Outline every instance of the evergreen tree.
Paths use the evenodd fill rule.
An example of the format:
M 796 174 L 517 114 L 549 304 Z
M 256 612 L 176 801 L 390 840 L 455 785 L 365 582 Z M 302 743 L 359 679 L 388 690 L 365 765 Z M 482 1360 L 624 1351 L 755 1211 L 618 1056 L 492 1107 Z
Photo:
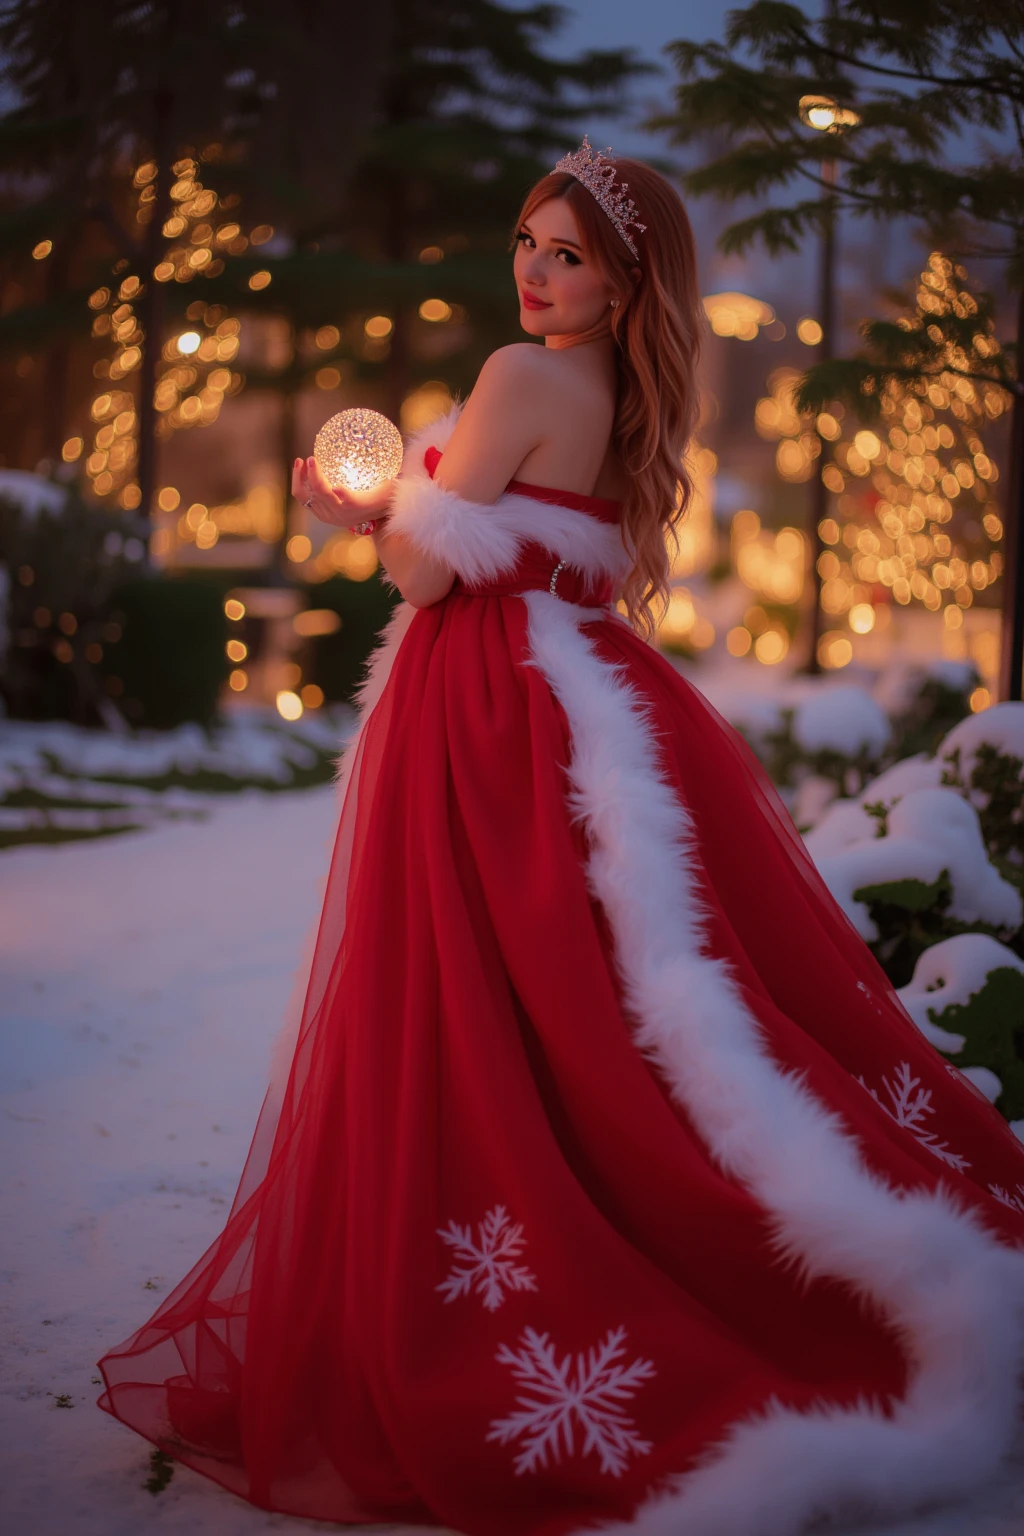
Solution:
M 90 410 L 102 437 L 120 420 L 119 443 L 82 445 L 95 491 L 151 511 L 158 435 L 177 426 L 210 419 L 215 401 L 194 359 L 162 355 L 172 326 L 215 330 L 241 311 L 279 317 L 289 329 L 274 366 L 250 366 L 245 386 L 271 389 L 283 398 L 282 462 L 288 462 L 295 394 L 316 378 L 326 388 L 343 368 L 366 379 L 396 418 L 411 388 L 443 370 L 451 388 L 466 387 L 484 352 L 513 326 L 507 259 L 510 214 L 526 187 L 576 137 L 576 119 L 619 102 L 625 84 L 640 68 L 627 52 L 591 52 L 573 60 L 551 60 L 542 50 L 565 14 L 552 4 L 512 11 L 492 0 L 399 0 L 357 13 L 313 0 L 281 10 L 267 0 L 170 0 L 140 8 L 124 0 L 102 8 L 86 0 L 52 52 L 53 0 L 0 0 L 0 47 L 8 53 L 7 79 L 18 105 L 0 124 L 0 165 L 37 172 L 38 184 L 0 234 L 0 262 L 25 264 L 32 240 L 44 235 L 52 290 L 0 319 L 0 346 L 45 348 L 67 374 L 67 337 L 87 332 L 115 337 L 114 355 L 95 364 L 103 378 Z M 268 251 L 253 252 L 239 221 L 248 223 L 278 236 Z M 51 456 L 63 441 L 63 411 L 46 436 Z M 131 409 L 137 454 L 124 433 Z M 200 278 L 202 300 L 180 286 Z
M 290 222 L 294 250 L 229 274 L 210 291 L 219 299 L 241 294 L 250 310 L 286 314 L 298 330 L 334 326 L 337 344 L 309 352 L 297 361 L 297 378 L 308 382 L 325 365 L 345 364 L 367 380 L 384 380 L 385 409 L 397 417 L 410 386 L 437 373 L 438 356 L 455 387 L 467 385 L 497 336 L 508 335 L 515 309 L 506 266 L 512 213 L 528 187 L 572 143 L 588 113 L 619 106 L 628 80 L 645 69 L 628 50 L 592 51 L 570 60 L 549 58 L 542 48 L 562 24 L 563 8 L 545 4 L 514 11 L 493 0 L 394 0 L 390 51 L 361 152 L 355 160 L 343 203 L 329 214 Z M 243 286 L 255 268 L 265 268 L 272 280 L 254 297 Z M 391 328 L 368 336 L 362 321 L 383 311 Z M 424 320 L 420 306 L 431 297 L 443 301 L 436 320 Z M 452 320 L 460 340 L 449 348 L 437 340 Z M 270 383 L 250 372 L 250 383 Z
M 969 350 L 973 318 L 949 307 L 921 328 L 901 331 L 880 321 L 868 327 L 869 356 L 812 368 L 801 393 L 801 404 L 820 408 L 843 397 L 865 416 L 877 415 L 887 384 L 933 383 L 944 373 L 1007 385 L 1014 393 L 1012 474 L 1006 513 L 1001 694 L 1020 698 L 1024 627 L 1024 580 L 1020 504 L 1024 486 L 1024 394 L 1018 381 L 1024 326 L 1024 170 L 1019 151 L 1024 125 L 1024 7 L 1004 0 L 976 0 L 971 6 L 940 0 L 835 0 L 817 20 L 782 0 L 758 0 L 730 15 L 724 43 L 675 43 L 671 50 L 679 73 L 674 110 L 655 122 L 679 144 L 708 138 L 729 144 L 685 178 L 690 191 L 727 198 L 772 198 L 760 211 L 728 227 L 721 240 L 724 250 L 741 251 L 759 240 L 772 252 L 798 248 L 809 235 L 829 237 L 839 208 L 880 219 L 911 218 L 918 221 L 932 244 L 962 261 L 980 260 L 1022 296 L 1016 333 L 982 356 Z
M 573 144 L 588 113 L 620 105 L 627 82 L 645 69 L 626 51 L 592 51 L 570 60 L 549 58 L 543 47 L 562 24 L 563 10 L 548 4 L 515 11 L 491 0 L 394 0 L 390 47 L 377 98 L 342 203 L 289 217 L 287 252 L 246 254 L 203 289 L 207 297 L 228 312 L 276 316 L 289 326 L 274 367 L 246 367 L 245 388 L 272 390 L 282 400 L 280 453 L 283 470 L 305 446 L 292 438 L 297 393 L 314 384 L 330 389 L 345 379 L 363 386 L 366 398 L 398 422 L 416 388 L 440 379 L 451 392 L 468 390 L 483 359 L 495 346 L 518 335 L 508 252 L 512 217 L 528 186 Z M 348 562 L 347 538 L 339 534 L 317 567 L 319 576 L 331 568 L 331 554 Z
M 376 84 L 390 25 L 389 0 L 355 10 L 304 0 L 283 9 L 267 0 L 103 0 L 82 0 L 70 7 L 57 0 L 9 0 L 0 7 L 2 82 L 14 104 L 0 122 L 0 168 L 24 189 L 12 217 L 0 225 L 0 262 L 8 274 L 26 270 L 29 250 L 47 260 L 47 281 L 35 304 L 15 307 L 0 323 L 0 346 L 50 346 L 52 384 L 67 372 L 67 339 L 88 328 L 89 312 L 64 300 L 90 291 L 111 261 L 140 280 L 133 306 L 140 336 L 136 363 L 141 509 L 148 512 L 154 483 L 157 373 L 166 315 L 165 289 L 151 277 L 164 255 L 166 225 L 174 216 L 175 161 L 215 145 L 222 165 L 221 188 L 227 196 L 244 188 L 253 212 L 280 199 L 337 202 Z M 143 164 L 153 164 L 146 202 L 139 204 L 133 177 Z M 64 422 L 51 410 L 45 448 L 55 456 Z
M 962 265 L 935 251 L 919 277 L 914 298 L 892 326 L 901 336 L 913 336 L 958 310 L 971 321 L 972 337 L 927 379 L 891 374 L 879 386 L 872 430 L 832 399 L 821 414 L 799 409 L 800 376 L 793 370 L 780 370 L 779 388 L 759 402 L 755 420 L 760 434 L 776 440 L 779 471 L 786 479 L 806 480 L 814 470 L 822 437 L 833 446 L 821 476 L 835 499 L 819 533 L 824 547 L 817 558 L 823 611 L 833 624 L 843 620 L 855 634 L 873 629 L 878 604 L 917 605 L 942 615 L 947 630 L 961 629 L 964 612 L 985 597 L 1003 572 L 1002 521 L 996 508 L 994 487 L 999 475 L 985 441 L 1010 399 L 1000 384 L 988 381 L 987 369 L 998 350 L 991 319 L 983 313 Z M 851 654 L 849 641 L 839 630 L 820 637 L 822 665 L 844 664 Z

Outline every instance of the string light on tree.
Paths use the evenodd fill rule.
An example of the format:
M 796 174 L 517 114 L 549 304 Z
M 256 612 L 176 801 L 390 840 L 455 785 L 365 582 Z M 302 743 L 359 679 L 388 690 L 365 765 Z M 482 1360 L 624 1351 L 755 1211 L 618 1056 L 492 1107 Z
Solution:
M 821 443 L 812 417 L 797 412 L 794 402 L 794 392 L 801 376 L 795 368 L 781 367 L 770 374 L 767 381 L 770 393 L 758 400 L 755 409 L 755 428 L 761 437 L 777 443 L 776 466 L 781 479 L 792 483 L 801 483 L 810 479 L 814 471 L 814 464 L 821 451 Z
M 704 310 L 713 331 L 718 336 L 735 338 L 744 341 L 755 340 L 761 329 L 772 325 L 775 321 L 774 311 L 770 305 L 751 296 L 738 292 L 729 291 L 706 296 L 702 301 Z
M 314 445 L 314 457 L 328 484 L 354 490 L 368 490 L 397 476 L 402 466 L 403 450 L 401 434 L 392 422 L 381 413 L 363 408 L 353 408 L 341 412 L 330 418 L 318 432 Z
M 945 632 L 961 629 L 966 608 L 993 605 L 992 588 L 1003 570 L 1002 521 L 993 490 L 999 475 L 982 436 L 1007 410 L 1011 397 L 999 383 L 961 375 L 985 372 L 1000 349 L 990 321 L 979 320 L 969 349 L 947 344 L 938 370 L 929 379 L 887 385 L 880 399 L 881 419 L 869 427 L 847 419 L 838 402 L 816 417 L 796 411 L 793 397 L 799 374 L 779 368 L 768 378 L 770 392 L 755 407 L 755 427 L 761 436 L 776 442 L 776 467 L 781 479 L 798 483 L 812 478 L 822 439 L 836 445 L 821 474 L 825 485 L 837 498 L 835 513 L 818 524 L 825 549 L 818 558 L 822 610 L 837 627 L 822 635 L 818 660 L 830 668 L 846 665 L 854 657 L 849 635 L 867 635 L 888 620 L 893 607 L 922 607 L 941 616 Z M 913 309 L 897 322 L 908 332 L 933 326 L 946 315 L 964 319 L 978 314 L 978 304 L 968 287 L 966 270 L 934 252 L 919 279 Z M 974 655 L 984 673 L 995 667 L 995 639 L 982 636 L 974 644 L 992 653 Z
M 112 341 L 112 354 L 97 361 L 93 372 L 103 385 L 89 409 L 96 430 L 84 463 L 96 496 L 114 496 L 129 511 L 139 505 L 139 490 L 134 478 L 138 452 L 136 406 L 133 389 L 121 385 L 140 367 L 145 339 L 135 312 L 147 276 L 128 272 L 126 260 L 118 263 L 113 283 L 96 288 L 88 302 L 94 313 L 92 335 Z M 221 307 L 196 300 L 186 310 L 187 325 L 164 345 L 154 398 L 159 417 L 157 436 L 165 437 L 182 428 L 209 424 L 217 419 L 224 398 L 241 390 L 244 378 L 229 367 L 238 353 L 240 324 Z M 172 244 L 152 273 L 152 281 L 188 283 L 200 276 L 214 277 L 224 269 L 224 255 L 240 255 L 251 243 L 235 221 L 217 223 L 215 210 L 237 204 L 236 195 L 222 200 L 199 180 L 199 161 L 185 157 L 172 166 L 176 179 L 171 189 L 173 208 L 161 231 Z M 152 220 L 157 166 L 151 160 L 139 166 L 132 177 L 136 198 L 135 221 L 143 226 Z
M 969 351 L 947 344 L 943 368 L 927 380 L 890 384 L 881 396 L 881 422 L 844 435 L 822 477 L 837 497 L 837 516 L 822 523 L 822 540 L 831 547 L 820 556 L 823 609 L 835 619 L 844 618 L 855 634 L 868 632 L 867 611 L 883 605 L 920 606 L 939 615 L 947 631 L 961 628 L 965 609 L 992 605 L 992 588 L 1003 571 L 1002 524 L 994 490 L 999 475 L 981 434 L 1007 410 L 1010 396 L 999 384 L 960 376 L 983 368 L 999 350 L 991 322 L 979 323 Z M 967 272 L 940 253 L 933 253 L 919 279 L 913 311 L 898 322 L 906 330 L 924 329 L 950 313 L 961 319 L 977 314 L 978 304 L 967 285 Z

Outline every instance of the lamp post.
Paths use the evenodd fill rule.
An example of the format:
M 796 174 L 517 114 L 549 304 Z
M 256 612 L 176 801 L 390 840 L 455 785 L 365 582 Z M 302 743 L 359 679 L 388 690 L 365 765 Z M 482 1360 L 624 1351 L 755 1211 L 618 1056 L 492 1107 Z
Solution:
M 1024 700 L 1024 584 L 1024 392 L 1021 385 L 1024 336 L 1024 291 L 1019 300 L 1017 329 L 1018 343 L 1017 387 L 1014 396 L 1011 435 L 1009 487 L 1005 506 L 1003 591 L 998 696 L 1001 702 Z
M 822 194 L 822 235 L 819 252 L 818 283 L 818 315 L 821 332 L 817 353 L 819 364 L 831 361 L 835 354 L 836 303 L 835 285 L 836 209 L 834 196 L 838 178 L 837 157 L 826 153 L 821 160 Z M 819 446 L 816 474 L 812 482 L 810 546 L 811 550 L 811 616 L 809 653 L 806 670 L 813 675 L 822 671 L 818 654 L 822 623 L 820 558 L 826 547 L 819 530 L 828 510 L 828 490 L 822 478 L 830 443 L 817 431 Z M 859 115 L 826 96 L 803 96 L 799 104 L 800 119 L 806 126 L 828 135 L 836 135 L 859 122 Z

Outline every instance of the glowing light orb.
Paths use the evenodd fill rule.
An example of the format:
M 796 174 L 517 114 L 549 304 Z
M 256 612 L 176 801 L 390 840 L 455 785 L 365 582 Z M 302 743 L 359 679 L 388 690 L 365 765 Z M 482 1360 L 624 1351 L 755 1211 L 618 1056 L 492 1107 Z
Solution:
M 317 434 L 314 445 L 314 457 L 328 484 L 352 490 L 368 490 L 397 476 L 402 466 L 403 446 L 400 431 L 385 415 L 365 408 L 352 408 L 338 413 L 327 421 Z

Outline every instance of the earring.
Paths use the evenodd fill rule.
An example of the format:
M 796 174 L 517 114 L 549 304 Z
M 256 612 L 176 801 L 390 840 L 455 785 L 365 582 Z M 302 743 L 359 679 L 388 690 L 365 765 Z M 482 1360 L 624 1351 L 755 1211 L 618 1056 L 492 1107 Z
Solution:
M 613 298 L 610 302 L 610 307 L 618 307 L 619 303 L 620 302 L 618 298 Z

